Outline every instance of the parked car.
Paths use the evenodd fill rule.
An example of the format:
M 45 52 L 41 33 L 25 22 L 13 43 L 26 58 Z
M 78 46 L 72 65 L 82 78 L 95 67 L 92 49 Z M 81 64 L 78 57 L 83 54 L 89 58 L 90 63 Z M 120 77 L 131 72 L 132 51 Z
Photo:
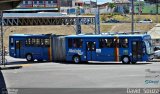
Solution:
M 110 19 L 106 21 L 102 21 L 102 23 L 117 23 L 121 22 L 115 19 Z
M 160 59 L 160 46 L 155 46 L 154 49 L 154 58 L 156 59 Z
M 155 46 L 154 49 L 154 51 L 160 50 L 160 46 Z
M 160 59 L 160 50 L 158 50 L 154 52 L 154 58 L 156 59 Z
M 139 21 L 139 23 L 152 23 L 152 20 L 150 19 L 146 19 Z

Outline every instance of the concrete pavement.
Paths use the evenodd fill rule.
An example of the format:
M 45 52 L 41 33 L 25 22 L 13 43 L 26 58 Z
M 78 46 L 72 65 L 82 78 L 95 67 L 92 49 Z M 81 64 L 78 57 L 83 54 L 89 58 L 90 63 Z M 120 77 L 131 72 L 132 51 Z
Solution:
M 160 62 L 138 62 L 138 64 L 132 65 L 125 65 L 120 63 L 112 62 L 106 62 L 100 63 L 102 64 L 91 62 L 93 63 L 87 64 L 79 64 L 67 63 L 63 62 L 63 63 L 50 62 L 38 63 L 40 62 L 31 63 L 27 63 L 25 60 L 21 59 L 15 59 L 8 57 L 8 60 L 11 62 L 10 65 L 19 65 L 23 67 L 19 69 L 7 70 L 1 70 L 0 76 L 2 76 L 4 80 L 1 82 L 3 82 L 5 87 L 8 88 L 160 88 Z M 119 94 L 121 93 L 113 93 L 115 94 Z M 154 72 L 156 73 L 151 73 Z M 151 81 L 153 82 L 148 82 Z

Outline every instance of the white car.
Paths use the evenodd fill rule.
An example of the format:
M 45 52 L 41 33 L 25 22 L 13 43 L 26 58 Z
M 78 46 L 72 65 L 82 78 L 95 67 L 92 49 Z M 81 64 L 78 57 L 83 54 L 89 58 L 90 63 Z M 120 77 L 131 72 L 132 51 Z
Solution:
M 141 23 L 152 23 L 152 20 L 150 19 L 145 19 L 141 21 L 138 22 Z
M 160 50 L 158 50 L 154 52 L 154 57 L 155 59 L 159 59 L 160 57 Z

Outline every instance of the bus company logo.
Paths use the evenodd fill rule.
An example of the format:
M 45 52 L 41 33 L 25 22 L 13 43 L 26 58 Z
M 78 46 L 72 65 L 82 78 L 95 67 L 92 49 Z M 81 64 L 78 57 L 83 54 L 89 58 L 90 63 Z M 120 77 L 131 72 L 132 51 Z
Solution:
M 83 55 L 83 52 L 80 50 L 73 49 L 69 49 L 69 51 L 67 52 L 72 53 L 77 53 L 79 55 Z
M 160 71 L 151 71 L 150 69 L 146 69 L 145 72 L 146 72 L 145 79 L 146 77 L 145 84 L 152 84 L 159 85 L 160 83 Z

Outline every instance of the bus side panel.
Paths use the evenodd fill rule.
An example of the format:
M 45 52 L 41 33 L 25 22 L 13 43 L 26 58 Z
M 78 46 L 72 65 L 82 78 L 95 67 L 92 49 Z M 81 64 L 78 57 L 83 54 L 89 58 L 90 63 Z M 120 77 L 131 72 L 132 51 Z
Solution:
M 101 51 L 97 53 L 97 60 L 100 61 L 114 61 L 115 59 L 114 52 L 115 54 L 114 49 L 115 48 L 99 48 L 100 50 Z
M 52 43 L 53 43 L 52 47 L 53 45 L 52 49 L 53 57 L 52 55 L 53 61 L 65 61 L 66 59 L 66 51 L 65 44 L 65 40 L 64 36 L 54 36 L 53 39 Z

